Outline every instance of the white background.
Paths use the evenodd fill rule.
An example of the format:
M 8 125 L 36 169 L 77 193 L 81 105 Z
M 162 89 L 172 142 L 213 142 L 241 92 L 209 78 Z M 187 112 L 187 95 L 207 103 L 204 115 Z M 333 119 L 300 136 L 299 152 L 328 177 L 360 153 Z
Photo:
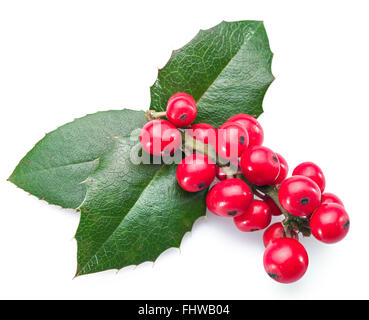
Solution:
M 279 299 L 328 298 L 369 298 L 368 264 L 368 233 L 369 223 L 368 200 L 368 116 L 369 52 L 368 37 L 369 25 L 367 1 L 215 1 L 91 1 L 32 1 L 0 1 L 0 131 L 1 146 L 0 199 L 0 298 L 79 298 L 164 299 L 184 298 L 224 299 L 271 298 Z M 5 181 L 21 158 L 47 132 L 77 117 L 100 110 L 124 108 L 145 109 L 149 106 L 149 87 L 155 80 L 158 68 L 165 64 L 173 50 L 188 42 L 199 30 L 211 27 L 224 20 L 247 20 L 264 20 L 274 55 L 272 70 L 276 78 L 264 100 L 264 114 L 259 118 L 266 132 L 265 144 L 286 157 L 291 168 L 303 161 L 314 161 L 322 167 L 327 179 L 327 190 L 338 194 L 344 201 L 352 222 L 349 236 L 339 244 L 326 246 L 311 238 L 302 240 L 310 255 L 310 264 L 307 275 L 295 285 L 281 285 L 273 281 L 265 274 L 262 264 L 263 247 L 260 233 L 247 234 L 237 231 L 231 220 L 210 215 L 196 223 L 192 233 L 185 236 L 180 250 L 171 249 L 162 254 L 155 264 L 147 263 L 118 271 L 109 271 L 73 279 L 76 268 L 76 243 L 74 235 L 79 219 L 78 214 L 40 201 Z

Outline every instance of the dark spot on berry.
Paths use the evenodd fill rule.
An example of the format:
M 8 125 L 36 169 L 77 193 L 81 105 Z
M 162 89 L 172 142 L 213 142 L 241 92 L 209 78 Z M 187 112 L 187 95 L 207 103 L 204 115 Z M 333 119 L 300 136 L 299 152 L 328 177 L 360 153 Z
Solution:
M 254 232 L 260 230 L 256 228 L 257 229 L 251 229 L 250 232 Z
M 186 113 L 182 114 L 179 118 L 181 120 L 185 120 L 187 118 L 187 114 Z
M 309 202 L 309 198 L 302 198 L 300 201 L 301 204 L 304 205 L 308 204 Z
M 198 186 L 199 189 L 203 189 L 202 188 L 206 187 L 206 183 L 200 183 Z
M 277 278 L 278 280 L 279 276 L 275 274 L 271 273 L 268 273 L 268 274 L 271 278 L 276 280 Z
M 239 141 L 241 142 L 239 143 L 243 145 L 245 142 L 245 137 L 244 136 L 240 136 Z
M 230 216 L 235 216 L 237 213 L 236 209 L 235 211 L 229 211 L 228 214 Z
M 344 229 L 346 230 L 350 225 L 350 220 L 346 220 L 348 221 L 344 224 Z
M 273 161 L 278 162 L 279 162 L 279 160 L 277 156 L 275 155 L 272 156 Z

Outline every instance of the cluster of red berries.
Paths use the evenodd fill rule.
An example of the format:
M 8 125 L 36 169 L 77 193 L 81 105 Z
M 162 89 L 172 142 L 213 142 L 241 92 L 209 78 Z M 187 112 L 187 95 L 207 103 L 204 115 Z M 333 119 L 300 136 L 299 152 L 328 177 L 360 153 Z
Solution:
M 344 238 L 349 230 L 349 218 L 341 200 L 332 193 L 324 193 L 325 185 L 325 178 L 321 169 L 313 162 L 305 162 L 295 168 L 291 177 L 287 178 L 288 164 L 281 155 L 262 145 L 264 138 L 263 128 L 255 118 L 246 114 L 240 114 L 233 116 L 217 129 L 207 123 L 200 123 L 190 126 L 196 117 L 197 111 L 195 100 L 187 93 L 178 93 L 169 98 L 166 114 L 168 121 L 160 119 L 150 121 L 141 130 L 140 141 L 144 150 L 154 155 L 169 156 L 181 147 L 182 135 L 187 135 L 207 146 L 211 145 L 218 158 L 227 161 L 225 166 L 217 165 L 217 159 L 211 159 L 205 154 L 196 152 L 188 155 L 177 166 L 177 177 L 179 185 L 186 191 L 197 192 L 209 187 L 217 177 L 219 181 L 208 192 L 206 200 L 207 208 L 216 215 L 233 218 L 236 226 L 241 231 L 250 232 L 267 228 L 271 222 L 272 216 L 283 215 L 283 209 L 291 216 L 308 220 L 312 235 L 317 239 L 326 243 L 334 243 Z M 264 267 L 270 277 L 281 283 L 288 283 L 296 281 L 304 275 L 308 266 L 308 256 L 306 250 L 298 240 L 298 235 L 291 227 L 287 233 L 285 224 L 279 222 L 270 226 L 264 233 L 263 239 L 266 249 L 264 255 Z M 278 192 L 278 199 L 273 199 L 266 194 L 258 197 L 262 200 L 255 199 L 251 187 L 273 186 Z M 179 131 L 177 127 L 186 129 Z

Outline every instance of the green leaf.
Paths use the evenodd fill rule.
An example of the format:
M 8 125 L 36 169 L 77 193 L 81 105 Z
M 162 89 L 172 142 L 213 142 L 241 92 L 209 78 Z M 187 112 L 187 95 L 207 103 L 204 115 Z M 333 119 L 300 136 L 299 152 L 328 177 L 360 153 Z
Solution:
M 133 164 L 130 159 L 132 147 L 128 139 L 117 139 L 117 143 L 113 149 L 100 158 L 99 166 L 96 170 L 86 181 L 87 191 L 85 200 L 80 208 L 81 212 L 81 219 L 76 235 L 78 246 L 78 265 L 77 276 L 109 269 L 119 269 L 125 266 L 141 263 L 145 261 L 153 261 L 165 250 L 171 247 L 179 247 L 183 235 L 192 228 L 194 221 L 206 213 L 205 199 L 206 191 L 195 193 L 189 193 L 180 188 L 176 180 L 176 165 L 157 165 Z
M 21 161 L 9 179 L 19 187 L 51 203 L 70 208 L 78 208 L 81 212 L 81 219 L 76 235 L 78 246 L 78 266 L 76 276 L 111 269 L 119 269 L 126 266 L 154 260 L 166 249 L 180 246 L 183 235 L 191 229 L 195 221 L 206 212 L 205 198 L 207 190 L 196 193 L 189 193 L 180 188 L 176 179 L 176 166 L 164 164 L 136 164 L 131 161 L 136 142 L 128 138 L 132 131 L 143 126 L 147 122 L 143 111 L 122 110 L 101 112 L 71 122 L 46 135 Z M 224 22 L 213 28 L 199 33 L 191 42 L 181 49 L 174 52 L 168 63 L 159 73 L 157 81 L 151 88 L 151 109 L 164 112 L 169 96 L 182 90 L 189 93 L 197 100 L 198 112 L 197 122 L 207 122 L 217 127 L 232 115 L 242 112 L 257 116 L 261 114 L 263 97 L 273 78 L 271 67 L 272 56 L 263 23 L 255 21 Z
M 10 177 L 9 180 L 26 191 L 53 204 L 68 208 L 77 208 L 82 202 L 86 193 L 85 185 L 81 183 L 97 168 L 100 156 L 112 148 L 114 143 L 111 137 L 129 135 L 134 129 L 142 127 L 146 121 L 144 111 L 122 110 L 100 112 L 83 117 L 65 125 L 46 135 L 20 162 Z
M 270 51 L 268 39 L 263 23 L 258 21 L 241 21 L 237 22 L 223 22 L 213 28 L 204 31 L 200 31 L 194 39 L 182 48 L 173 52 L 170 59 L 164 68 L 159 71 L 158 77 L 151 89 L 151 109 L 164 112 L 169 97 L 176 92 L 186 92 L 192 95 L 197 102 L 198 112 L 196 123 L 204 122 L 209 123 L 217 127 L 223 123 L 231 116 L 238 113 L 247 113 L 257 117 L 263 112 L 262 103 L 266 90 L 274 79 L 271 70 L 272 52 Z

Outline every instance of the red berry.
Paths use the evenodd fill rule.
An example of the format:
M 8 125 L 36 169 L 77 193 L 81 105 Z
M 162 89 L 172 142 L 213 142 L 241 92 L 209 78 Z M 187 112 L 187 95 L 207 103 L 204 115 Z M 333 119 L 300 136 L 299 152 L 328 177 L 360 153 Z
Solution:
M 215 165 L 205 154 L 197 153 L 192 155 L 188 156 L 181 161 L 177 168 L 177 179 L 180 186 L 185 190 L 191 192 L 197 192 L 202 190 L 206 188 L 211 184 L 215 177 Z
M 271 215 L 270 210 L 268 206 L 264 201 L 258 200 L 253 200 L 247 209 L 245 213 L 241 215 L 234 218 L 234 221 L 238 229 L 244 232 L 251 232 L 263 229 L 269 225 L 271 221 Z
M 141 130 L 139 138 L 143 149 L 147 152 L 159 156 L 168 156 L 176 151 L 179 147 L 181 143 L 181 135 L 177 128 L 172 124 L 166 120 L 158 119 L 149 122 L 145 124 Z
M 277 184 L 281 184 L 283 180 L 285 180 L 288 174 L 288 169 L 289 171 L 288 165 L 284 157 L 277 153 L 275 154 L 277 155 L 280 165 L 280 170 L 279 174 L 273 184 L 275 185 Z
M 249 146 L 260 145 L 262 145 L 264 138 L 264 133 L 262 128 L 259 122 L 253 117 L 247 114 L 238 114 L 234 116 L 227 120 L 227 122 L 235 122 L 239 124 L 247 131 L 249 138 Z
M 314 237 L 319 240 L 326 243 L 335 243 L 343 239 L 347 234 L 349 230 L 350 222 L 349 217 L 346 211 L 342 206 L 338 204 L 331 203 L 321 205 L 313 214 L 310 221 L 310 225 L 311 231 Z
M 233 174 L 233 175 L 242 174 L 239 164 L 239 163 L 238 159 L 234 159 L 230 161 L 230 164 L 224 167 L 217 166 L 216 169 L 216 174 L 217 178 L 221 181 L 227 179 L 227 173 L 229 172 Z
M 316 182 L 319 187 L 321 190 L 321 192 L 323 192 L 325 188 L 325 184 L 326 184 L 324 175 L 321 169 L 315 164 L 311 162 L 304 162 L 297 166 L 294 170 L 292 174 L 293 176 L 298 175 L 304 176 L 309 178 L 315 182 Z
M 216 143 L 216 129 L 212 126 L 210 124 L 204 123 L 199 123 L 191 126 L 187 129 L 186 128 L 186 133 L 195 139 L 200 141 L 204 143 L 205 144 L 212 144 L 215 149 Z
M 309 262 L 308 255 L 304 247 L 297 240 L 288 238 L 281 238 L 273 241 L 268 245 L 264 253 L 264 268 L 270 277 L 280 283 L 291 283 L 300 279 L 306 272 Z
M 231 178 L 220 182 L 211 188 L 207 196 L 206 200 L 207 208 L 213 213 L 220 216 L 236 217 L 245 213 L 253 199 L 252 193 L 248 185 L 243 181 L 239 179 L 235 178 Z
M 217 131 L 217 152 L 220 157 L 224 159 L 230 160 L 231 159 L 235 159 L 241 156 L 242 152 L 248 147 L 249 140 L 247 132 L 238 124 L 230 122 L 227 122 L 219 127 Z
M 283 181 L 279 189 L 279 201 L 282 207 L 288 212 L 293 215 L 298 216 L 306 216 L 310 215 L 313 211 L 319 207 L 321 199 L 321 192 L 317 184 L 312 180 L 304 176 L 293 176 Z
M 274 216 L 278 216 L 282 215 L 282 212 L 278 206 L 271 197 L 267 196 L 266 195 L 263 199 L 268 205 L 270 209 L 272 215 Z
M 322 206 L 324 204 L 333 203 L 338 204 L 342 206 L 344 206 L 343 203 L 340 198 L 332 193 L 324 192 L 326 193 L 323 193 L 321 198 L 321 202 Z
M 173 95 L 168 100 L 166 113 L 168 120 L 172 123 L 177 127 L 185 127 L 190 125 L 194 121 L 196 117 L 197 111 L 196 103 L 192 96 L 186 93 L 181 92 Z
M 247 180 L 254 184 L 261 186 L 273 184 L 276 179 L 278 175 L 280 170 L 280 166 L 279 161 L 277 155 L 273 151 L 268 148 L 261 146 L 254 146 L 245 150 L 241 157 L 241 165 L 242 171 Z
M 272 224 L 268 229 L 265 230 L 263 237 L 263 242 L 265 247 L 266 247 L 273 241 L 280 238 L 286 238 L 286 234 L 285 233 L 284 228 L 281 222 L 280 222 Z M 292 234 L 293 239 L 294 239 L 298 240 L 298 236 L 296 232 L 292 230 L 291 232 Z

